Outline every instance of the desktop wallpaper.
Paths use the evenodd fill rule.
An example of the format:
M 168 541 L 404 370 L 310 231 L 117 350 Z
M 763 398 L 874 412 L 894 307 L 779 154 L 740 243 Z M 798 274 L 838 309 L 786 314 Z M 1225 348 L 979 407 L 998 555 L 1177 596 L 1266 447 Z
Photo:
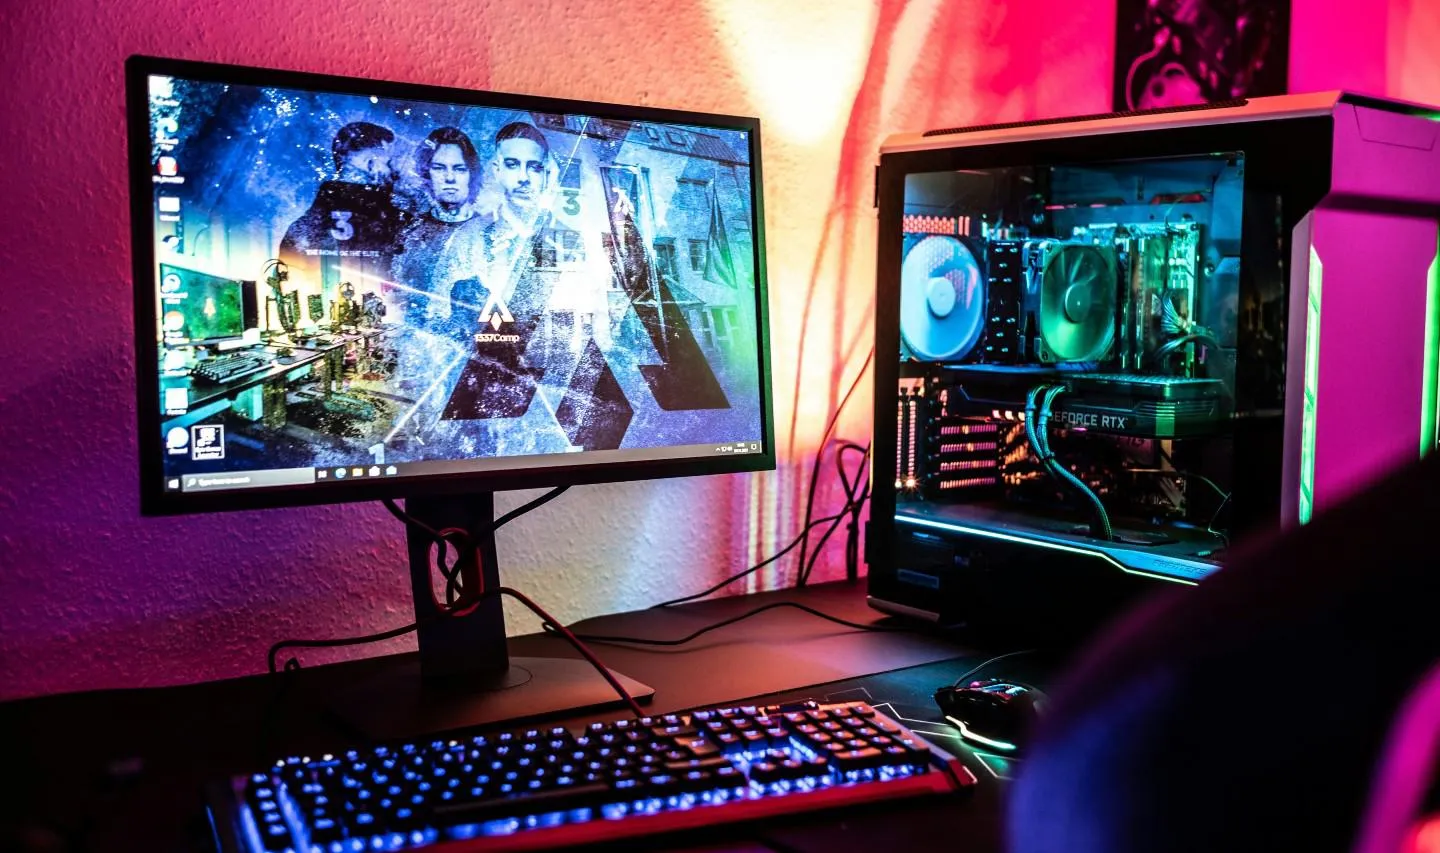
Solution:
M 139 4 L 20 0 L 0 33 L 0 114 L 6 116 L 6 168 L 1 170 L 0 289 L 0 546 L 0 698 L 201 681 L 261 673 L 269 644 L 287 637 L 343 637 L 388 630 L 413 619 L 402 528 L 375 503 L 160 518 L 139 516 L 132 277 L 122 69 L 125 57 L 136 53 L 441 85 L 756 116 L 761 119 L 778 471 L 579 487 L 498 531 L 503 577 L 565 621 L 634 609 L 703 589 L 774 554 L 801 529 L 813 462 L 822 457 L 814 515 L 832 515 L 844 501 L 825 429 L 852 382 L 859 381 L 832 434 L 865 443 L 873 418 L 866 359 L 873 337 L 875 253 L 874 168 L 880 141 L 898 131 L 1105 111 L 1110 105 L 1117 4 L 1066 0 L 791 0 L 705 0 L 689 4 L 616 0 L 308 3 L 292 0 L 216 3 L 162 0 Z M 1290 86 L 1295 92 L 1350 88 L 1440 104 L 1440 6 L 1427 0 L 1386 0 L 1360 13 L 1340 0 L 1293 0 Z M 369 646 L 306 653 L 304 665 L 414 649 L 411 636 Z M 796 573 L 794 551 L 727 591 L 788 586 Z M 816 579 L 842 577 L 843 534 L 823 548 Z M 508 511 L 536 494 L 498 494 L 497 512 Z M 298 212 L 320 179 L 314 172 L 292 200 Z M 511 631 L 535 631 L 535 623 L 510 612 Z
M 762 439 L 750 137 L 746 131 L 244 85 L 154 75 L 148 77 L 162 424 L 151 446 L 163 452 L 166 476 L 241 470 L 332 468 L 336 474 L 398 463 L 675 447 L 758 442 Z M 258 307 L 249 336 L 238 314 L 238 294 L 250 286 Z

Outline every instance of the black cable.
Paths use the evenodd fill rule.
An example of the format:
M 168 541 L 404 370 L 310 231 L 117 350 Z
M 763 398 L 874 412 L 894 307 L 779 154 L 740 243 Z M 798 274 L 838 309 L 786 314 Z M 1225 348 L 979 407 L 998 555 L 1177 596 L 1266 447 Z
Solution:
M 559 496 L 568 490 L 570 486 L 559 486 L 497 518 L 490 527 L 489 532 L 493 532 L 510 521 L 541 506 Z
M 806 586 L 825 545 L 840 527 L 840 523 L 848 516 L 851 520 L 850 531 L 854 530 L 865 500 L 863 496 L 859 501 L 855 495 L 855 490 L 860 484 L 860 475 L 855 475 L 855 484 L 851 487 L 850 476 L 845 469 L 845 450 L 861 451 L 866 455 L 870 454 L 870 448 L 861 447 L 850 440 L 841 443 L 835 451 L 835 469 L 840 476 L 840 486 L 845 492 L 845 503 L 840 510 L 840 517 L 834 520 L 816 544 L 815 549 L 809 556 L 809 561 L 801 561 L 801 572 L 795 580 L 795 586 Z M 847 559 L 851 543 L 847 543 Z
M 395 517 L 403 523 L 420 529 L 436 539 L 442 538 L 439 531 L 405 512 L 393 499 L 386 498 L 381 500 L 382 505 Z
M 1185 477 L 1190 477 L 1201 480 L 1213 489 L 1223 499 L 1229 498 L 1229 494 L 1212 480 L 1202 475 L 1192 473 L 1179 469 L 1171 456 L 1163 447 L 1157 445 L 1157 450 L 1162 459 L 1174 469 L 1176 474 Z
M 857 630 L 888 633 L 924 633 L 928 630 L 920 626 L 915 628 L 857 623 L 825 613 L 807 605 L 795 602 L 773 602 L 696 630 L 682 637 L 673 639 L 655 639 L 605 635 L 575 634 L 576 639 L 586 642 L 605 643 L 623 643 L 635 645 L 669 647 L 684 645 L 703 635 L 753 617 L 761 613 L 780 608 L 790 608 L 797 609 L 834 623 Z
M 808 550 L 808 532 L 811 528 L 810 524 L 813 514 L 814 503 L 820 468 L 829 437 L 846 405 L 868 369 L 875 355 L 875 350 L 872 346 L 862 366 L 835 410 L 824 432 L 813 463 L 808 490 L 803 528 L 805 532 L 798 563 L 804 567 Z M 797 576 L 797 586 L 804 586 L 807 579 L 803 575 Z
M 1108 541 L 1114 540 L 1114 536 L 1108 514 L 1097 494 L 1056 459 L 1049 445 L 1048 427 L 1052 404 L 1066 389 L 1062 386 L 1043 386 L 1031 390 L 1027 398 L 1026 423 L 1026 434 L 1045 469 L 1062 482 L 1070 485 L 1091 504 L 1093 511 L 1090 527 L 1092 536 Z M 1038 414 L 1033 409 L 1036 397 L 1038 393 L 1043 393 Z M 1037 421 L 1033 426 L 1031 420 Z
M 845 442 L 837 450 L 837 467 L 846 490 L 847 500 L 852 507 L 846 533 L 845 556 L 845 569 L 847 581 L 858 579 L 860 556 L 859 536 L 861 523 L 860 518 L 862 507 L 869 497 L 869 463 L 870 445 L 863 447 L 852 442 Z M 853 488 L 844 472 L 843 458 L 846 451 L 861 453 L 860 466 Z
M 1193 342 L 1208 343 L 1217 350 L 1223 349 L 1221 345 L 1215 337 L 1205 332 L 1192 332 L 1168 341 L 1157 348 L 1154 354 L 1157 358 L 1167 357 L 1179 351 L 1185 344 Z
M 1161 468 L 1131 468 L 1127 467 L 1120 469 L 1127 473 L 1171 477 L 1177 477 L 1183 479 L 1190 479 L 1202 481 L 1216 491 L 1218 497 L 1223 501 L 1230 497 L 1216 484 L 1205 476 L 1179 469 L 1171 468 L 1167 469 Z
M 1107 511 L 1099 497 L 1090 487 L 1055 458 L 1049 444 L 1048 430 L 1051 408 L 1055 399 L 1065 392 L 1064 386 L 1053 386 L 1046 393 L 1041 404 L 1040 416 L 1041 420 L 1040 429 L 1045 435 L 1043 440 L 1046 454 L 1050 459 L 1051 470 L 1057 473 L 1059 477 L 1070 484 L 1092 505 L 1093 513 L 1091 524 L 1091 534 L 1108 542 L 1114 539 L 1113 529 Z
M 445 597 L 447 605 L 453 606 L 458 599 L 460 588 L 460 562 L 463 555 L 463 547 L 461 543 L 469 539 L 468 532 L 456 528 L 437 530 L 404 511 L 394 500 L 386 498 L 380 501 L 387 510 L 404 524 L 420 529 L 434 540 L 437 546 L 436 565 L 445 582 Z M 450 560 L 449 549 L 452 544 L 456 549 L 455 560 Z
M 853 540 L 859 513 L 869 493 L 858 499 L 855 490 L 859 482 L 859 474 L 853 487 L 843 465 L 844 452 L 848 449 L 859 450 L 868 457 L 868 448 L 863 448 L 852 442 L 845 441 L 836 450 L 836 465 L 846 498 L 846 502 L 840 511 L 839 516 L 822 535 L 808 561 L 802 564 L 801 574 L 797 579 L 797 588 L 807 585 L 825 545 L 839 527 L 841 521 L 847 517 L 851 518 L 847 544 L 847 560 L 853 545 Z
M 844 453 L 849 452 L 859 452 L 862 456 L 862 465 L 869 452 L 869 448 L 850 441 L 845 441 L 837 446 L 835 458 L 837 472 L 848 500 L 853 502 L 859 487 L 859 474 L 852 485 L 849 475 L 844 466 Z
M 1207 477 L 1178 469 L 1170 455 L 1161 447 L 1157 447 L 1159 454 L 1171 467 L 1176 475 L 1184 477 L 1198 479 L 1210 486 L 1220 497 L 1221 501 L 1214 511 L 1206 527 L 1206 531 L 1218 537 L 1228 548 L 1229 544 L 1229 537 L 1224 533 L 1215 529 L 1215 524 L 1221 513 L 1231 500 L 1233 493 L 1224 490 L 1212 480 Z
M 1024 649 L 1010 652 L 995 656 L 972 668 L 957 678 L 952 685 L 954 687 L 960 687 L 962 682 L 988 666 L 1001 660 L 1020 655 L 1033 653 L 1037 651 L 1036 649 Z
M 275 643 L 270 648 L 267 658 L 269 672 L 274 675 L 277 671 L 277 659 L 280 652 L 288 648 L 326 648 L 359 645 L 382 641 L 405 635 L 418 629 L 422 623 L 418 621 L 404 626 L 373 634 L 347 638 L 311 640 L 286 640 Z M 285 662 L 286 671 L 299 668 L 298 661 L 293 657 Z M 426 621 L 426 625 L 450 617 L 442 615 Z
M 481 590 L 474 600 L 461 610 L 449 609 L 432 618 L 385 631 L 359 637 L 313 640 L 285 640 L 272 645 L 267 656 L 268 669 L 273 675 L 276 671 L 278 654 L 286 648 L 326 648 L 365 644 L 399 637 L 442 619 L 466 616 L 491 595 L 505 595 L 517 600 L 541 619 L 543 625 L 553 626 L 604 678 L 637 717 L 645 716 L 643 711 L 604 664 L 560 622 L 524 594 L 506 587 L 498 587 L 492 590 Z M 450 586 L 458 587 L 458 564 L 463 557 L 475 558 L 476 539 L 489 534 L 515 518 L 554 499 L 567 490 L 569 486 L 560 486 L 484 525 L 474 534 L 455 528 L 437 530 L 401 509 L 392 499 L 381 501 L 388 510 L 405 524 L 419 529 L 431 536 L 440 546 L 440 567 L 447 580 L 447 598 Z M 456 562 L 447 566 L 444 562 L 447 544 L 454 545 L 457 550 Z M 298 660 L 292 657 L 283 665 L 286 671 L 300 668 Z
M 397 637 L 418 629 L 422 625 L 449 618 L 458 618 L 471 614 L 479 604 L 492 595 L 503 595 L 515 599 L 529 609 L 547 626 L 566 639 L 597 672 L 608 682 L 637 718 L 644 716 L 644 712 L 606 666 L 565 626 L 523 593 L 506 587 L 497 587 L 481 594 L 477 601 L 457 612 L 447 612 L 423 623 L 417 622 L 387 631 L 359 637 L 315 640 L 286 640 L 272 645 L 268 658 L 270 674 L 276 673 L 276 659 L 280 651 L 286 648 L 327 648 L 363 644 Z M 285 664 L 286 671 L 299 668 L 298 660 L 291 658 Z
M 806 564 L 802 566 L 796 584 L 797 588 L 805 586 L 808 582 L 811 574 L 822 553 L 824 546 L 849 514 L 851 505 L 847 502 L 840 512 L 830 518 L 830 525 L 820 537 Z
M 776 561 L 800 545 L 809 529 L 808 527 L 788 545 L 767 559 L 724 580 L 704 591 L 652 605 L 652 609 L 668 607 L 702 598 L 714 593 L 734 582 L 743 578 Z M 841 515 L 837 514 L 819 519 L 811 523 L 810 528 L 832 521 Z
M 453 606 L 461 593 L 460 578 L 460 562 L 463 556 L 464 542 L 491 534 L 512 520 L 556 498 L 568 490 L 569 486 L 559 486 L 501 516 L 473 533 L 455 528 L 438 530 L 406 512 L 392 499 L 382 499 L 382 504 L 394 516 L 407 525 L 418 528 L 435 540 L 438 546 L 437 567 L 446 582 L 445 593 L 447 604 Z M 449 561 L 448 546 L 456 547 L 456 557 L 454 561 Z

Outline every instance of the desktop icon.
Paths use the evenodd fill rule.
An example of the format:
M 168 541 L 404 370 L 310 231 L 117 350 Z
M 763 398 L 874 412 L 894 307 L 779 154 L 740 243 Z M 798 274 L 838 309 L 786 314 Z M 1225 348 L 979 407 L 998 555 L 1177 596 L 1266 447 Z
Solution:
M 347 472 L 345 468 L 341 467 L 336 469 L 334 473 L 336 479 L 343 479 L 347 476 Z
M 379 476 L 382 470 L 377 466 L 373 466 L 369 469 L 368 474 L 370 476 Z
M 162 277 L 160 288 L 162 293 L 173 293 L 179 290 L 182 285 L 182 280 L 179 274 L 171 272 Z
M 189 432 L 183 427 L 176 427 L 170 429 L 166 435 L 167 447 L 172 453 L 183 450 L 189 444 Z
M 157 171 L 159 175 L 169 177 L 177 175 L 178 171 L 177 161 L 174 157 L 166 156 L 162 156 L 157 159 Z
M 180 201 L 179 197 L 173 196 L 159 196 L 157 200 L 157 204 L 159 212 L 164 213 L 179 213 L 180 209 Z
M 388 476 L 392 476 L 398 473 L 396 466 L 392 465 L 386 467 L 385 474 Z
M 165 389 L 164 400 L 164 408 L 166 412 L 179 413 L 185 413 L 188 409 L 188 389 L 183 388 L 169 388 Z
M 154 98 L 163 99 L 169 99 L 173 97 L 173 78 L 168 76 L 154 75 L 150 75 L 148 82 L 149 95 Z
M 352 475 L 358 477 L 364 475 L 364 470 L 359 467 L 354 467 L 351 472 Z
M 220 424 L 199 424 L 191 426 L 192 449 L 191 454 L 192 459 L 197 461 L 223 459 L 225 455 L 224 438 L 224 426 Z
M 177 137 L 179 126 L 178 121 L 172 117 L 160 117 L 155 119 L 155 142 L 159 145 L 174 145 L 179 142 Z
M 326 479 L 328 476 L 328 471 L 324 469 L 321 469 L 316 472 L 317 479 Z

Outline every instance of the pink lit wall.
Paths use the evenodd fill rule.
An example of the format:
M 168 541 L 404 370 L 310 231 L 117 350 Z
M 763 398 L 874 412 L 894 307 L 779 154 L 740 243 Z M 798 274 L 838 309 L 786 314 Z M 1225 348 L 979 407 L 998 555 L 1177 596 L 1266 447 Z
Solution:
M 137 513 L 129 268 L 121 67 L 126 54 L 143 53 L 466 87 L 758 115 L 763 121 L 776 413 L 783 467 L 776 473 L 578 488 L 500 533 L 505 577 L 568 620 L 639 607 L 683 591 L 699 589 L 771 552 L 796 532 L 809 467 L 828 416 L 866 359 L 871 337 L 875 227 L 871 201 L 875 150 L 888 132 L 916 127 L 1099 111 L 1108 108 L 1114 6 L 1065 0 L 787 0 L 702 0 L 696 3 L 618 0 L 304 3 L 294 0 L 129 3 L 21 2 L 0 37 L 5 166 L 0 173 L 0 521 L 0 698 L 104 687 L 143 686 L 228 677 L 260 671 L 270 642 L 291 636 L 342 636 L 390 628 L 410 618 L 399 527 L 373 504 L 144 520 Z M 1440 38 L 1434 3 L 1393 0 L 1360 31 L 1338 16 L 1341 4 L 1296 0 L 1295 80 L 1310 87 L 1345 85 L 1440 102 L 1440 71 L 1428 46 Z M 862 442 L 868 437 L 870 392 L 863 382 L 836 433 Z M 826 464 L 820 514 L 832 512 L 841 498 Z M 793 579 L 793 564 L 785 563 L 755 584 L 769 587 Z M 838 547 L 826 551 L 820 577 L 839 574 Z M 397 651 L 414 642 L 402 639 L 351 654 Z M 534 625 L 512 613 L 512 630 Z M 502 509 L 528 496 L 506 495 Z

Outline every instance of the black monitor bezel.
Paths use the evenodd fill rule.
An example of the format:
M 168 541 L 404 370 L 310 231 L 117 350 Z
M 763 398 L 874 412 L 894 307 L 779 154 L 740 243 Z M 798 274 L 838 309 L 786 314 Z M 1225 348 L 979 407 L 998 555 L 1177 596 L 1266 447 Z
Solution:
M 774 470 L 776 462 L 768 313 L 760 125 L 758 118 L 446 87 L 136 55 L 129 57 L 125 66 L 132 260 L 133 266 L 138 440 L 137 447 L 141 514 L 157 516 L 299 506 L 422 496 L 460 494 L 689 476 Z M 717 454 L 712 458 L 605 462 L 427 476 L 423 478 L 275 487 L 208 493 L 166 491 L 161 453 L 146 450 L 160 435 L 160 388 L 153 270 L 155 262 L 148 78 L 152 74 L 253 86 L 302 88 L 317 91 L 565 114 L 583 114 L 620 120 L 677 123 L 747 131 L 753 191 L 752 203 L 759 387 L 762 399 L 761 448 L 757 453 Z

